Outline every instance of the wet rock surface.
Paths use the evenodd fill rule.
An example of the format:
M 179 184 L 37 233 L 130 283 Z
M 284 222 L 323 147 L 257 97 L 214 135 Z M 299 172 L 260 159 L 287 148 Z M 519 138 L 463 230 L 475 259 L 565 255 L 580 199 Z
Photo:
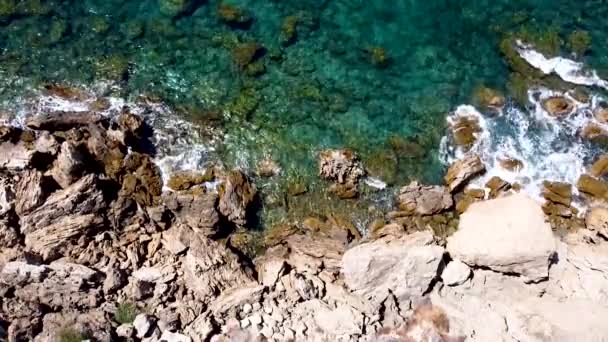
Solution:
M 595 340 L 607 334 L 603 318 L 608 313 L 607 220 L 603 202 L 597 202 L 586 215 L 586 229 L 556 238 L 540 205 L 520 194 L 510 194 L 505 181 L 495 180 L 488 189 L 459 189 L 484 169 L 477 158 L 466 158 L 451 170 L 448 187 L 423 185 L 415 182 L 401 188 L 395 197 L 398 210 L 376 219 L 367 232 L 337 214 L 315 215 L 263 235 L 264 248 L 251 256 L 240 248 L 257 248 L 256 236 L 246 228 L 257 191 L 244 171 L 219 169 L 178 174 L 166 189 L 150 155 L 132 150 L 142 142 L 142 119 L 128 114 L 93 127 L 64 113 L 57 118 L 36 118 L 30 125 L 38 130 L 31 145 L 46 151 L 42 161 L 39 154 L 17 168 L 3 166 L 0 175 L 0 335 L 10 341 L 50 341 L 71 337 L 103 341 L 243 341 L 256 340 L 287 341 L 455 341 L 534 340 L 541 336 L 546 340 Z M 356 156 L 345 149 L 322 153 L 321 176 L 336 185 L 357 187 L 365 172 Z M 548 202 L 569 208 L 574 200 L 573 189 L 564 184 L 547 182 L 543 194 Z M 588 193 L 603 195 L 600 179 L 590 177 L 578 185 Z M 457 226 L 459 231 L 439 236 L 437 227 Z M 46 131 L 41 129 L 84 129 L 87 134 Z M 586 317 L 584 324 L 572 324 L 573 317 Z M 236 242 L 242 236 L 249 236 L 242 247 Z M 453 210 L 463 211 L 459 219 Z

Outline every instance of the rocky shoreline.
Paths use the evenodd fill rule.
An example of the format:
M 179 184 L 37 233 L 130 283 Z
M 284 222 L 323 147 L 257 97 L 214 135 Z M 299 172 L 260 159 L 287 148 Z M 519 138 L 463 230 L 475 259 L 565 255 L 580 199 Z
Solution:
M 572 205 L 572 186 L 546 181 L 543 206 L 518 191 L 517 185 L 493 178 L 484 189 L 464 188 L 468 181 L 485 170 L 478 156 L 470 154 L 450 167 L 445 178 L 447 186 L 430 186 L 413 182 L 397 191 L 394 210 L 375 220 L 366 233 L 337 217 L 311 218 L 265 231 L 261 251 L 250 252 L 251 247 L 239 240 L 257 199 L 256 187 L 244 172 L 215 166 L 205 170 L 174 173 L 165 184 L 152 158 L 154 147 L 149 141 L 150 129 L 142 118 L 126 111 L 114 118 L 84 113 L 58 112 L 28 117 L 24 127 L 0 126 L 0 284 L 0 337 L 12 341 L 266 341 L 604 341 L 608 332 L 603 320 L 608 314 L 608 210 L 603 206 L 608 187 L 603 180 L 605 157 L 593 166 L 591 175 L 582 176 L 577 189 L 589 196 L 590 208 L 584 221 Z M 328 191 L 340 198 L 356 197 L 367 172 L 354 152 L 347 150 L 330 150 L 319 154 L 319 175 L 328 182 Z M 263 165 L 263 175 L 275 176 L 279 167 L 270 160 Z

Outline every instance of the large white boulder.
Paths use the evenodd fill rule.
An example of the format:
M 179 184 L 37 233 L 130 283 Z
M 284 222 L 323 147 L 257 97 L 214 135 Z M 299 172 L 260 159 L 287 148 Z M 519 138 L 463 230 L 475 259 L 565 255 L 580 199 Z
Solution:
M 447 239 L 447 249 L 452 258 L 460 260 L 471 266 L 486 267 L 498 272 L 521 275 L 526 282 L 535 282 L 547 278 L 550 261 L 556 250 L 556 240 L 542 210 L 541 206 L 534 200 L 523 194 L 515 194 L 510 196 L 472 204 L 460 218 L 458 231 Z

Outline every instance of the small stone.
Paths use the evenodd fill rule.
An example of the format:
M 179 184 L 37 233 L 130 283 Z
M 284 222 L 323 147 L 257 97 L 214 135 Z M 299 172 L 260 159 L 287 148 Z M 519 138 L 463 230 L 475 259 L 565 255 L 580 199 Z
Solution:
M 251 325 L 251 321 L 250 320 L 246 318 L 246 319 L 241 320 L 240 323 L 241 328 L 244 328 L 242 329 L 249 327 Z
M 153 317 L 145 314 L 138 314 L 134 320 L 133 325 L 136 331 L 138 338 L 143 338 L 147 336 L 151 332 L 154 325 L 155 325 L 155 321 Z
M 253 308 L 251 304 L 247 303 L 245 304 L 244 304 L 242 309 L 243 313 L 248 314 L 252 311 Z
M 602 177 L 608 174 L 608 153 L 607 155 L 603 155 L 599 157 L 597 161 L 592 165 L 590 172 L 591 175 L 595 177 Z
M 268 314 L 271 314 L 273 312 L 273 308 L 270 306 L 265 306 L 264 308 L 264 312 Z
M 249 321 L 250 321 L 252 325 L 260 325 L 262 322 L 262 317 L 261 315 L 256 313 L 256 314 L 253 315 L 249 317 Z
M 295 333 L 292 329 L 288 328 L 284 328 L 284 334 L 285 340 L 290 341 L 296 340 L 295 339 Z
M 259 311 L 261 308 L 261 304 L 259 303 L 253 303 L 252 305 L 253 311 Z
M 454 260 L 450 262 L 442 272 L 441 277 L 444 283 L 449 286 L 457 286 L 462 284 L 468 280 L 471 274 L 471 270 L 469 266 L 458 260 Z
M 264 325 L 260 332 L 263 336 L 267 338 L 271 338 L 274 333 L 273 329 L 270 326 Z
M 133 325 L 129 323 L 125 324 L 123 324 L 119 326 L 116 330 L 116 332 L 117 336 L 122 337 L 128 339 L 128 338 L 132 338 L 133 335 L 135 330 Z
M 165 342 L 190 342 L 192 341 L 190 337 L 185 335 L 174 332 L 168 331 L 170 330 L 165 330 L 162 334 L 160 338 L 160 341 Z
M 485 166 L 477 154 L 469 154 L 462 159 L 455 162 L 449 167 L 444 179 L 450 190 L 452 192 L 464 184 L 477 175 L 485 171 Z

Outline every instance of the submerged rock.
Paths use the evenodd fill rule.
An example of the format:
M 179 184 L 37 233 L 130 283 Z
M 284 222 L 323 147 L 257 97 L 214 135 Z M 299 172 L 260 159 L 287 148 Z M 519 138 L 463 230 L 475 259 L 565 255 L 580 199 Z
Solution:
M 193 0 L 159 0 L 159 9 L 161 13 L 169 17 L 174 17 L 179 15 L 191 9 L 193 4 Z
M 509 196 L 483 202 L 473 203 L 460 218 L 458 231 L 447 239 L 447 250 L 453 258 L 458 259 L 471 266 L 487 267 L 498 272 L 518 274 L 522 276 L 525 281 L 535 282 L 547 278 L 550 263 L 556 249 L 556 242 L 551 229 L 539 204 L 523 194 L 514 194 Z

